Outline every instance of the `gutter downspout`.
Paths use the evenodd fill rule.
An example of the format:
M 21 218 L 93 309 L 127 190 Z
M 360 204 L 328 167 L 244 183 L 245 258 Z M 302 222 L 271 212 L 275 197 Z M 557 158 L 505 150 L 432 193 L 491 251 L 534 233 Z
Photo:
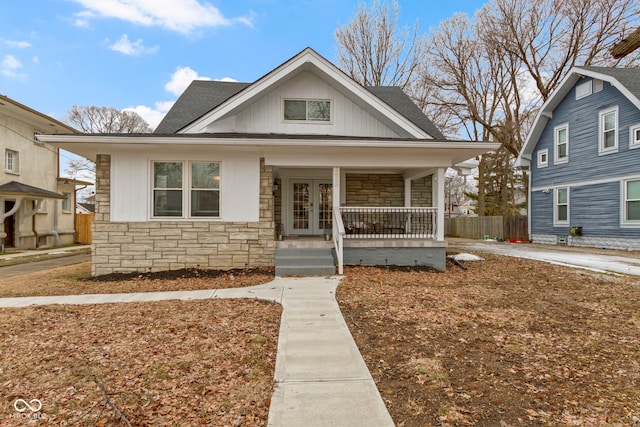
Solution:
M 39 248 L 39 236 L 36 227 L 36 216 L 35 214 L 31 216 L 32 220 L 32 230 L 34 234 L 35 238 L 35 249 Z M 38 211 L 36 207 L 38 203 L 35 200 L 31 203 L 33 203 L 34 210 Z

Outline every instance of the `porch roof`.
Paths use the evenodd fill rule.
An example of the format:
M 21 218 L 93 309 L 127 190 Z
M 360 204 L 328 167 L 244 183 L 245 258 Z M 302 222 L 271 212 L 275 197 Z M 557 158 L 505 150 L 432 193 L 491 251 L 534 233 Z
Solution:
M 236 150 L 244 152 L 256 151 L 262 156 L 287 154 L 306 156 L 329 153 L 335 158 L 340 152 L 358 154 L 366 153 L 374 156 L 378 154 L 414 155 L 419 154 L 432 156 L 438 160 L 438 166 L 449 166 L 498 148 L 500 144 L 487 142 L 400 138 L 357 137 L 351 136 L 296 134 L 228 133 L 206 133 L 202 134 L 95 134 L 73 135 L 38 135 L 38 139 L 95 161 L 96 154 L 108 154 L 115 152 L 144 149 L 164 150 L 168 152 L 173 149 L 184 151 L 185 149 L 210 146 L 228 150 Z
M 7 196 L 25 196 L 37 198 L 42 198 L 65 199 L 64 195 L 43 189 L 22 183 L 16 181 L 12 181 L 0 186 L 0 197 Z

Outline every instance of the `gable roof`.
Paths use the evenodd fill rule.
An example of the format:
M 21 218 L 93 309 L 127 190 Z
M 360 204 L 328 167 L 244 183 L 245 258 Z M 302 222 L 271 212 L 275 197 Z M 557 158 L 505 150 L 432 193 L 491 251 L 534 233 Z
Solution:
M 573 67 L 557 88 L 542 106 L 536 118 L 533 126 L 521 150 L 515 166 L 524 167 L 528 166 L 532 158 L 533 151 L 547 123 L 552 116 L 555 109 L 558 105 L 571 91 L 575 85 L 581 78 L 586 77 L 606 81 L 617 89 L 640 110 L 640 69 L 629 68 L 597 67 L 590 66 L 586 67 Z
M 165 116 L 153 133 L 166 134 L 175 133 L 215 108 L 228 99 L 248 87 L 251 83 L 194 80 L 183 93 Z M 366 89 L 412 122 L 435 139 L 440 140 L 446 140 L 446 138 L 435 125 L 418 107 L 400 87 L 392 86 L 367 86 Z
M 311 70 L 332 84 L 352 94 L 370 110 L 396 125 L 414 138 L 431 139 L 444 139 L 443 135 L 406 94 L 398 88 L 390 87 L 376 87 L 366 88 L 352 79 L 312 49 L 308 47 L 298 54 L 253 83 L 237 83 L 206 81 L 194 81 L 180 97 L 174 106 L 156 129 L 156 133 L 199 133 L 209 123 L 241 109 L 253 99 L 279 84 L 289 76 L 303 70 Z

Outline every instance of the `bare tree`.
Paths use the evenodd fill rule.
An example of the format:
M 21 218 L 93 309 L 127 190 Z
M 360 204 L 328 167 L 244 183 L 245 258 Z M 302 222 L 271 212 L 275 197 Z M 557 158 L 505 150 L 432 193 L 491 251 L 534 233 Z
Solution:
M 124 111 L 109 107 L 85 106 L 74 105 L 62 121 L 86 133 L 148 133 L 152 131 L 150 127 L 140 115 L 131 111 Z M 79 174 L 90 175 L 84 179 L 90 179 L 95 176 L 95 164 L 90 160 L 83 158 L 75 158 L 68 161 L 64 172 L 75 179 Z
M 132 111 L 119 110 L 112 107 L 84 106 L 74 105 L 63 120 L 67 123 L 86 133 L 148 133 L 152 131 L 150 127 L 140 115 Z
M 341 69 L 358 82 L 366 86 L 376 86 L 383 85 L 398 86 L 404 89 L 414 80 L 416 71 L 423 53 L 424 41 L 419 35 L 417 21 L 412 31 L 407 27 L 401 28 L 398 23 L 399 8 L 397 1 L 376 0 L 369 6 L 361 3 L 354 17 L 348 24 L 341 26 L 336 30 L 335 35 L 338 46 L 338 62 Z
M 437 88 L 423 91 L 428 96 L 421 100 L 424 110 L 446 111 L 450 116 L 447 120 L 472 139 L 500 142 L 503 146 L 495 153 L 483 156 L 480 166 L 478 203 L 479 215 L 486 213 L 512 214 L 517 211 L 516 195 L 527 182 L 527 176 L 513 169 L 513 161 L 520 151 L 538 109 L 575 65 L 638 65 L 640 55 L 629 56 L 622 62 L 610 58 L 609 51 L 614 42 L 637 25 L 638 0 L 493 0 L 485 6 L 471 19 L 464 15 L 457 15 L 443 22 L 431 38 L 431 46 L 421 71 L 420 83 Z
M 545 101 L 574 65 L 584 66 L 595 65 L 609 66 L 637 64 L 640 57 L 637 53 L 624 59 L 615 59 L 610 56 L 610 51 L 616 42 L 635 29 L 639 20 L 640 6 L 637 0 L 494 0 L 480 10 L 477 17 L 480 38 L 493 49 L 513 55 L 519 59 L 535 85 L 541 100 Z

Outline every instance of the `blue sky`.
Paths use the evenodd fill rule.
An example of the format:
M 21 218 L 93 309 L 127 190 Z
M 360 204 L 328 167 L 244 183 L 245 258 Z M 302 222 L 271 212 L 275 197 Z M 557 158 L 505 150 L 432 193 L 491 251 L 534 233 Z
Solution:
M 357 0 L 45 0 L 11 1 L 3 0 L 0 5 L 0 93 L 52 117 L 62 119 L 73 104 L 135 109 L 154 127 L 189 82 L 195 78 L 226 79 L 247 82 L 254 81 L 308 46 L 335 63 L 336 53 L 335 30 L 353 17 L 359 4 Z M 421 31 L 425 33 L 456 12 L 465 12 L 471 15 L 489 0 L 451 0 L 447 1 L 399 0 L 401 24 L 413 25 L 418 20 Z

